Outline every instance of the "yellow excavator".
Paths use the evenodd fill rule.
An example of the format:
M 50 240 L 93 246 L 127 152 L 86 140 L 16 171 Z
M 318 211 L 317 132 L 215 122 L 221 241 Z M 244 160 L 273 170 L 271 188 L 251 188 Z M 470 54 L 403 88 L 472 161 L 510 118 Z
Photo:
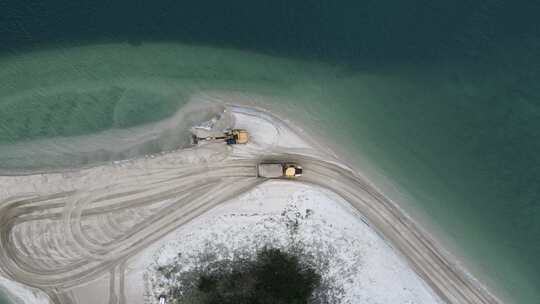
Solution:
M 248 143 L 249 139 L 249 134 L 246 130 L 242 129 L 232 129 L 227 131 L 221 136 L 211 136 L 202 138 L 195 135 L 192 136 L 193 142 L 195 145 L 202 141 L 224 141 L 227 145 L 240 144 L 244 144 Z

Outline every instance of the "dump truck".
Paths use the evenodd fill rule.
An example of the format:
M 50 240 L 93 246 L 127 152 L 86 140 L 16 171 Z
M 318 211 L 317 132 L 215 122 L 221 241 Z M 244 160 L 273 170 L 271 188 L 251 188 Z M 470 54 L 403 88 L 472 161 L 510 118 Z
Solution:
M 270 178 L 293 178 L 297 177 L 302 176 L 303 168 L 297 164 L 291 163 L 286 163 L 273 162 L 269 163 L 262 163 L 258 164 L 257 169 L 257 173 L 259 177 Z
M 248 143 L 249 139 L 249 134 L 246 130 L 242 129 L 232 129 L 224 132 L 223 136 L 217 136 L 199 137 L 193 133 L 192 137 L 193 143 L 197 144 L 202 141 L 224 141 L 227 145 L 240 144 L 244 144 Z

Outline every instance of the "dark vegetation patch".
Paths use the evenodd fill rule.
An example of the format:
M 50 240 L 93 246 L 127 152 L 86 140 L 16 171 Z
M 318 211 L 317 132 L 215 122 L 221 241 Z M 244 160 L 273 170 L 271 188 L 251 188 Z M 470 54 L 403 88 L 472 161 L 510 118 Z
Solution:
M 145 293 L 145 303 L 156 303 L 159 296 L 165 296 L 168 304 L 316 304 L 335 304 L 342 303 L 345 295 L 344 287 L 339 284 L 335 272 L 330 269 L 330 261 L 335 259 L 336 247 L 317 241 L 313 243 L 306 243 L 297 236 L 304 221 L 313 216 L 313 210 L 307 209 L 303 211 L 293 204 L 286 207 L 279 218 L 268 218 L 264 224 L 284 225 L 287 231 L 286 244 L 281 244 L 254 234 L 251 244 L 231 248 L 231 244 L 207 240 L 198 251 L 180 253 L 166 264 L 156 263 L 152 271 L 152 278 L 146 277 L 151 286 L 147 285 Z M 358 272 L 357 266 L 352 266 L 344 272 Z M 265 246 L 255 245 L 257 249 L 253 249 L 253 244 L 266 244 Z M 339 276 L 347 275 L 340 272 Z
M 176 304 L 287 304 L 322 303 L 339 303 L 328 292 L 330 288 L 323 280 L 317 269 L 300 250 L 288 251 L 275 248 L 262 248 L 253 259 L 246 258 L 226 259 L 211 262 L 204 266 L 200 266 L 191 271 L 177 273 L 178 267 L 173 264 L 157 269 L 167 282 L 164 286 L 162 295 L 166 297 L 167 303 Z

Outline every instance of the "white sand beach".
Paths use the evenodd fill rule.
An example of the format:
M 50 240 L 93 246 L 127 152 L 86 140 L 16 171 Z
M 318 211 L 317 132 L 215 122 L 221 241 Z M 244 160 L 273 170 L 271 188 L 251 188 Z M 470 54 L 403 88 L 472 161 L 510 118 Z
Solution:
M 42 303 L 48 295 L 50 303 L 157 303 L 158 292 L 150 287 L 156 279 L 154 267 L 182 253 L 194 256 L 204 248 L 213 248 L 225 257 L 235 250 L 254 251 L 264 245 L 283 247 L 290 245 L 291 235 L 285 222 L 297 219 L 300 227 L 293 237 L 309 251 L 325 255 L 329 260 L 326 278 L 343 288 L 342 303 L 498 303 L 497 299 L 456 265 L 432 238 L 423 231 L 400 209 L 357 172 L 343 164 L 333 152 L 301 130 L 262 109 L 231 104 L 231 96 L 207 93 L 193 96 L 194 101 L 200 99 L 222 102 L 231 127 L 249 130 L 251 137 L 247 145 L 228 146 L 215 143 L 99 165 L 95 167 L 52 173 L 0 177 L 0 220 L 1 224 L 0 273 L 5 278 L 43 290 L 38 294 L 30 289 L 16 288 L 0 279 L 0 284 L 26 303 Z M 268 180 L 256 177 L 256 164 L 266 159 L 289 160 L 304 165 L 305 176 L 294 180 Z

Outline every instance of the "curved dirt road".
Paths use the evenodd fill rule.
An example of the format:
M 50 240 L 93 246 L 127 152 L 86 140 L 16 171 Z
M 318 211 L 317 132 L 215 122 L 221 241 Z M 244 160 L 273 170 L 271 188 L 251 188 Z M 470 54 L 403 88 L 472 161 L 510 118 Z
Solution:
M 123 274 L 126 261 L 154 242 L 201 214 L 219 204 L 239 195 L 265 181 L 256 177 L 256 166 L 259 160 L 245 159 L 193 166 L 153 168 L 143 176 L 135 176 L 112 182 L 103 187 L 72 191 L 43 196 L 13 197 L 0 203 L 0 265 L 2 274 L 24 284 L 39 288 L 46 292 L 56 304 L 75 302 L 68 289 L 109 274 L 111 283 L 109 303 L 125 303 L 123 292 Z M 308 183 L 329 189 L 341 196 L 363 215 L 374 229 L 384 236 L 394 248 L 400 251 L 417 273 L 448 303 L 498 303 L 500 302 L 467 277 L 463 271 L 453 266 L 431 239 L 424 234 L 395 205 L 353 172 L 338 165 L 302 155 L 281 154 L 271 156 L 276 160 L 297 162 L 304 167 L 304 176 L 290 182 Z M 120 288 L 115 288 L 114 283 L 118 276 L 120 281 Z

